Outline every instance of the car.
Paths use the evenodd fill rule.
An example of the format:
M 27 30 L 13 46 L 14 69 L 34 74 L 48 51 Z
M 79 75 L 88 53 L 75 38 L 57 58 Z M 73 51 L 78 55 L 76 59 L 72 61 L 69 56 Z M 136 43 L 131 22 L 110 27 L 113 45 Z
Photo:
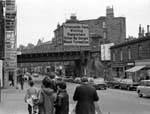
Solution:
M 31 74 L 27 72 L 23 75 L 25 81 L 28 81 L 31 76 Z
M 29 76 L 25 74 L 23 77 L 25 81 L 27 81 L 29 77 Z
M 107 85 L 103 78 L 98 78 L 94 79 L 88 79 L 89 83 L 90 84 L 96 88 L 96 90 L 106 90 L 107 89 Z
M 120 81 L 119 88 L 121 89 L 132 90 L 136 90 L 138 85 L 140 84 L 136 82 L 132 82 L 134 81 L 131 79 L 123 79 Z
M 55 80 L 58 81 L 62 81 L 62 77 L 56 76 L 55 75 Z
M 150 80 L 141 80 L 140 84 L 137 88 L 137 92 L 139 97 L 143 97 L 145 95 L 146 96 L 150 96 Z
M 83 83 L 82 82 L 80 77 L 76 77 L 73 82 L 79 84 Z
M 38 77 L 40 76 L 36 73 L 33 73 L 32 76 L 34 77 Z
M 120 84 L 120 80 L 121 81 L 119 78 L 115 78 L 111 80 L 106 82 L 107 83 L 107 87 L 112 88 L 119 88 Z
M 64 76 L 63 75 L 62 80 L 68 82 L 69 78 L 68 76 Z

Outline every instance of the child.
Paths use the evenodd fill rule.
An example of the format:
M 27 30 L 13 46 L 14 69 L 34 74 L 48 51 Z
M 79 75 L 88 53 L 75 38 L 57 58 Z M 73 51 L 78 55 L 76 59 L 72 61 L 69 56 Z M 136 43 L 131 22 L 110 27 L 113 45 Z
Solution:
M 69 112 L 69 96 L 66 90 L 66 86 L 67 87 L 65 82 L 61 81 L 62 82 L 59 82 L 57 86 L 58 87 L 57 100 L 56 98 L 55 108 L 56 110 L 55 109 L 55 114 L 68 114 Z
M 31 81 L 29 81 L 29 87 L 26 92 L 25 97 L 25 102 L 29 103 L 28 104 L 28 110 L 29 114 L 33 114 L 34 101 L 35 102 L 36 101 L 38 93 L 38 91 L 36 87 L 34 87 L 34 83 L 31 79 Z

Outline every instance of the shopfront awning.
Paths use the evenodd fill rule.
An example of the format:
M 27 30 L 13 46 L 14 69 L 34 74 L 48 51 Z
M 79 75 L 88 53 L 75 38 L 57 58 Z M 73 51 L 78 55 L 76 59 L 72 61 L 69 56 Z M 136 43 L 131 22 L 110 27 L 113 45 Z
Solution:
M 126 72 L 135 72 L 142 69 L 143 68 L 147 66 L 136 66 L 132 67 L 132 68 L 125 71 Z

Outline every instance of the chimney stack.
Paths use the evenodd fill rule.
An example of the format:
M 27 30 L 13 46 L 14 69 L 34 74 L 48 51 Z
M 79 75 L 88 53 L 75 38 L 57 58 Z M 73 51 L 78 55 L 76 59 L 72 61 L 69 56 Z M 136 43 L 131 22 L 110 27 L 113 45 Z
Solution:
M 144 37 L 145 31 L 144 30 L 144 26 L 142 29 L 142 37 Z
M 149 37 L 150 37 L 149 26 L 148 24 L 147 27 L 147 31 L 146 36 Z
M 149 33 L 149 25 L 147 25 L 147 33 Z
M 142 36 L 141 23 L 139 26 L 139 32 L 138 37 L 141 38 Z

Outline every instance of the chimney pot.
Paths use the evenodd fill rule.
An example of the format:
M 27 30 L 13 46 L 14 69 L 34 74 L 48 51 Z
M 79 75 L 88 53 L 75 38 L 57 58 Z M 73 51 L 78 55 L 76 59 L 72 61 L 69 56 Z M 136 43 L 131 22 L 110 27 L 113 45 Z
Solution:
M 147 25 L 147 33 L 149 33 L 149 25 Z

